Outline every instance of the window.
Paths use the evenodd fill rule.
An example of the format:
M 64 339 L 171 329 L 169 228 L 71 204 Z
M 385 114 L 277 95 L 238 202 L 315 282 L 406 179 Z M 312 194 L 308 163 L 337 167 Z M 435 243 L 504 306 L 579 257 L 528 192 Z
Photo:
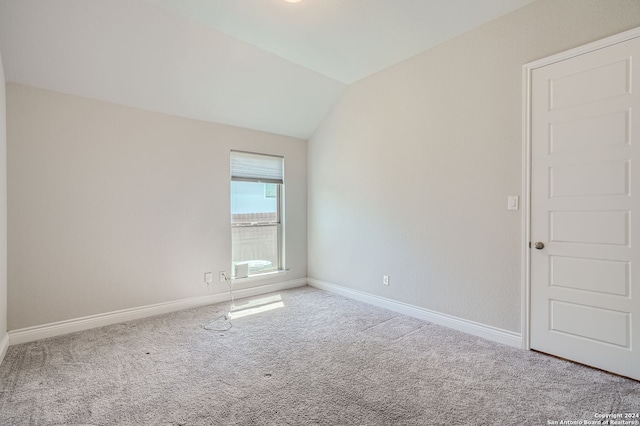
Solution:
M 283 182 L 283 157 L 235 151 L 231 151 L 231 222 L 232 244 L 232 269 L 234 277 L 239 278 L 283 270 L 283 220 L 282 204 L 284 187 Z

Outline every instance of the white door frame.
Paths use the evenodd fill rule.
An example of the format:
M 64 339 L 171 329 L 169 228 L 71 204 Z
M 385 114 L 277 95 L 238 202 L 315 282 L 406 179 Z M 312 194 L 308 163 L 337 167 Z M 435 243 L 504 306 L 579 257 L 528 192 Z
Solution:
M 532 73 L 535 69 L 597 50 L 635 38 L 640 37 L 640 27 L 560 53 L 528 63 L 523 66 L 523 121 L 522 178 L 523 188 L 522 186 L 523 199 L 522 206 L 523 214 L 522 218 L 521 247 L 521 332 L 523 349 L 530 350 L 530 343 L 531 279 L 531 250 L 529 246 L 531 233 L 531 95 Z

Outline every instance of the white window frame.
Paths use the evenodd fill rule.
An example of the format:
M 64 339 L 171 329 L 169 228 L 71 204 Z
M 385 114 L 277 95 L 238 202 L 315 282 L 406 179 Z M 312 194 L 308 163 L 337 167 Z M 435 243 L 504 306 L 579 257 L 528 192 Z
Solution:
M 231 163 L 230 191 L 233 196 L 232 182 L 251 182 L 265 184 L 275 184 L 277 201 L 276 208 L 276 222 L 256 222 L 234 223 L 232 219 L 230 223 L 231 231 L 235 228 L 246 227 L 259 227 L 272 226 L 276 228 L 276 246 L 277 264 L 271 269 L 263 271 L 251 272 L 246 276 L 236 277 L 236 270 L 232 255 L 232 279 L 248 280 L 255 278 L 267 277 L 276 274 L 285 273 L 284 226 L 284 157 L 258 153 L 232 150 L 230 155 Z M 275 165 L 280 162 L 279 172 Z M 233 236 L 231 250 L 233 254 Z

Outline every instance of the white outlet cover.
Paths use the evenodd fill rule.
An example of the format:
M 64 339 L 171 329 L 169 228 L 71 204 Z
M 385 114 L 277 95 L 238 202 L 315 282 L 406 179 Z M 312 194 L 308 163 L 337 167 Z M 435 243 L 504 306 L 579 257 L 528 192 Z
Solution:
M 519 208 L 519 196 L 508 196 L 507 209 L 510 210 L 518 210 Z

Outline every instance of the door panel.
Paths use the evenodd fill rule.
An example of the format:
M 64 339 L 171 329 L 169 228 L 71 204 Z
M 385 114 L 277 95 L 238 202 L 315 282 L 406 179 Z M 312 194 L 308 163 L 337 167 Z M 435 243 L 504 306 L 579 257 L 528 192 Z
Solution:
M 574 196 L 583 195 L 628 195 L 629 191 L 629 161 L 617 160 L 611 161 L 587 163 L 550 167 L 550 197 Z
M 549 210 L 549 235 L 548 240 L 552 242 L 565 243 L 570 242 L 588 244 L 607 244 L 628 246 L 629 238 L 629 228 L 628 211 L 561 211 Z
M 625 57 L 621 60 L 608 60 L 600 64 L 589 64 L 585 67 L 576 68 L 575 72 L 567 73 L 549 80 L 549 86 L 550 92 L 549 101 L 550 111 L 584 104 L 609 98 L 628 95 L 631 87 L 631 57 Z
M 573 153 L 579 151 L 605 146 L 616 145 L 620 146 L 625 145 L 629 145 L 629 110 L 619 112 L 590 116 L 579 119 L 566 121 L 558 123 L 550 123 L 550 153 L 569 152 Z
M 629 293 L 629 276 L 630 262 L 589 259 L 559 256 L 549 256 L 550 266 L 550 286 L 555 287 L 561 287 L 594 292 L 628 297 Z
M 628 349 L 630 340 L 629 331 L 629 313 L 622 312 L 554 300 L 550 300 L 551 331 L 565 333 L 580 338 L 595 340 L 595 344 L 602 342 L 617 345 Z
M 627 41 L 532 70 L 531 90 L 531 239 L 545 243 L 543 249 L 531 248 L 531 311 L 530 344 L 531 348 L 631 377 L 640 379 L 640 351 L 633 349 L 640 340 L 640 290 L 634 281 L 633 267 L 639 260 L 640 228 L 637 224 L 640 198 L 634 195 L 634 161 L 638 161 L 640 105 L 640 68 L 632 65 L 640 59 L 640 38 Z

